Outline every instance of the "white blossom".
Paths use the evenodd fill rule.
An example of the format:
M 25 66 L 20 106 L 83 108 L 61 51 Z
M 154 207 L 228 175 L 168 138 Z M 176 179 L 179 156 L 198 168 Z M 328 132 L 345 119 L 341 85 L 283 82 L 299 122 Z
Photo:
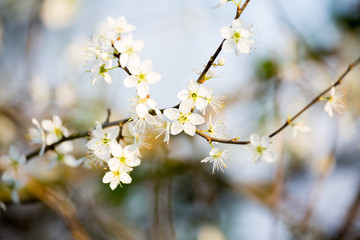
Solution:
M 6 183 L 10 190 L 11 199 L 16 203 L 20 203 L 19 202 L 18 190 L 26 184 L 27 180 L 26 174 L 23 167 L 25 166 L 26 162 L 26 157 L 20 154 L 14 146 L 10 146 L 8 154 L 0 157 L 0 169 L 2 173 L 1 179 Z
M 141 64 L 139 60 L 134 60 L 128 67 L 129 70 L 132 75 L 129 76 L 124 79 L 124 85 L 129 88 L 134 87 L 136 87 L 138 95 L 142 98 L 146 98 L 149 92 L 149 85 L 147 84 L 153 84 L 157 82 L 161 79 L 161 75 L 153 71 L 152 70 L 152 61 L 148 59 L 143 62 Z
M 206 99 L 211 108 L 217 113 L 219 113 L 221 108 L 224 108 L 223 101 L 225 97 L 224 95 L 218 94 L 214 95 L 213 92 L 214 90 L 212 88 L 208 88 L 208 93 L 209 91 L 208 97 L 207 95 Z
M 252 153 L 253 157 L 253 162 L 255 163 L 259 162 L 261 158 L 262 158 L 269 162 L 272 162 L 276 160 L 276 154 L 267 147 L 270 145 L 270 141 L 269 137 L 265 136 L 260 139 L 259 135 L 253 134 L 250 137 L 250 145 L 248 145 L 245 149 Z
M 92 35 L 92 39 L 87 42 L 85 49 L 85 60 L 89 61 L 90 60 L 106 61 L 109 60 L 110 55 L 112 55 L 114 51 L 113 47 L 112 49 L 111 41 L 97 34 Z
M 91 79 L 92 77 L 91 85 L 95 85 L 97 81 L 101 80 L 102 78 L 106 83 L 110 84 L 112 81 L 111 74 L 110 76 L 109 70 L 111 70 L 113 61 L 111 60 L 106 60 L 108 61 L 103 61 L 97 64 L 94 64 L 91 68 L 90 73 L 92 74 Z
M 111 166 L 113 165 L 113 169 L 119 168 L 120 165 L 123 165 L 127 167 L 135 167 L 140 165 L 141 161 L 137 156 L 134 147 L 130 145 L 128 145 L 123 148 L 120 144 L 116 142 L 112 142 L 111 145 L 111 152 L 113 156 L 108 162 L 108 165 Z
M 37 127 L 35 128 L 29 128 L 29 133 L 28 135 L 32 143 L 41 144 L 41 148 L 39 152 L 39 156 L 42 156 L 45 150 L 46 144 L 46 137 L 45 132 L 42 128 L 40 124 L 37 119 L 33 118 L 32 121 L 32 123 Z
M 346 107 L 344 98 L 346 93 L 343 91 L 336 92 L 334 87 L 332 87 L 330 93 L 331 95 L 328 99 L 327 97 L 327 102 L 324 107 L 325 112 L 327 112 L 330 118 L 331 117 L 333 116 L 333 113 L 334 109 L 337 113 L 342 114 L 344 113 Z
M 292 133 L 294 138 L 295 137 L 297 136 L 299 132 L 305 133 L 310 131 L 310 127 L 301 122 L 298 122 L 291 124 L 292 128 Z
M 184 105 L 180 105 L 179 109 L 173 108 L 169 108 L 164 110 L 164 115 L 172 121 L 173 121 L 171 125 L 171 130 L 170 131 L 172 135 L 174 135 L 178 134 L 183 131 L 189 135 L 194 137 L 196 129 L 196 125 L 200 125 L 204 123 L 205 121 L 204 117 L 196 113 L 193 113 L 190 111 L 191 109 Z
M 208 122 L 209 129 L 206 131 L 213 137 L 219 138 L 223 138 L 225 137 L 224 130 L 224 126 L 222 120 L 217 120 L 214 124 L 212 120 L 212 116 L 210 113 L 209 120 L 209 124 Z
M 209 94 L 208 88 L 201 86 L 196 82 L 192 80 L 187 85 L 188 89 L 184 89 L 180 91 L 177 95 L 178 99 L 182 100 L 180 107 L 182 106 L 190 109 L 194 107 L 201 111 L 203 111 L 206 107 L 208 103 L 209 102 L 205 99 Z
M 220 170 L 224 173 L 223 168 L 227 168 L 227 166 L 224 161 L 224 160 L 229 161 L 228 150 L 224 150 L 222 151 L 218 148 L 213 148 L 210 152 L 210 157 L 206 157 L 205 159 L 201 160 L 201 162 L 213 162 L 213 166 L 212 173 L 216 172 L 214 171 L 216 170 Z
M 157 121 L 155 125 L 155 133 L 156 135 L 155 139 L 159 138 L 162 134 L 164 134 L 164 138 L 163 142 L 165 142 L 168 144 L 169 144 L 170 136 L 170 129 L 171 125 L 170 122 L 165 120 L 161 112 L 158 110 L 157 112 L 156 110 L 157 116 Z
M 120 58 L 120 63 L 121 67 L 125 67 L 128 63 L 130 63 L 134 61 L 140 61 L 137 53 L 141 51 L 142 50 L 144 46 L 144 42 L 142 40 L 138 40 L 134 41 L 133 39 L 133 35 L 131 33 L 130 35 L 126 35 L 119 40 L 114 43 L 114 47 L 115 47 L 117 51 L 121 53 Z
M 92 132 L 90 141 L 87 143 L 87 147 L 94 152 L 95 155 L 99 158 L 107 162 L 110 157 L 111 151 L 110 144 L 115 141 L 119 133 L 119 127 L 115 127 L 107 128 L 103 130 L 101 124 L 102 123 L 98 123 L 96 127 Z
M 41 123 L 41 125 L 46 134 L 46 144 L 50 145 L 51 144 L 56 142 L 60 140 L 64 137 L 70 136 L 66 127 L 62 126 L 62 122 L 59 116 L 55 115 L 54 114 L 52 122 L 51 120 L 43 120 Z
M 131 183 L 132 180 L 128 172 L 132 171 L 132 168 L 128 167 L 124 165 L 119 165 L 111 164 L 113 165 L 109 165 L 110 171 L 106 172 L 106 173 L 102 179 L 103 183 L 110 183 L 110 187 L 113 191 L 119 184 L 123 183 L 127 184 Z
M 52 169 L 55 166 L 60 163 L 63 163 L 68 166 L 71 167 L 75 168 L 79 166 L 83 161 L 83 158 L 77 159 L 70 153 L 73 151 L 73 144 L 70 142 L 64 142 L 59 145 L 55 147 L 55 150 L 56 154 L 51 158 L 52 160 L 53 161 L 49 164 L 48 169 Z
M 112 27 L 114 32 L 118 34 L 120 37 L 120 35 L 125 33 L 129 33 L 135 30 L 136 28 L 135 26 L 128 24 L 126 18 L 123 16 L 120 17 L 116 19 L 111 17 L 107 17 L 109 25 Z
M 221 30 L 221 35 L 225 40 L 222 46 L 223 51 L 225 52 L 229 52 L 235 49 L 235 53 L 237 56 L 241 53 L 243 53 L 248 54 L 250 51 L 250 47 L 254 45 L 255 44 L 255 40 L 251 38 L 254 34 L 252 31 L 252 26 L 245 27 L 240 19 L 235 19 L 232 23 L 231 27 L 223 27 Z

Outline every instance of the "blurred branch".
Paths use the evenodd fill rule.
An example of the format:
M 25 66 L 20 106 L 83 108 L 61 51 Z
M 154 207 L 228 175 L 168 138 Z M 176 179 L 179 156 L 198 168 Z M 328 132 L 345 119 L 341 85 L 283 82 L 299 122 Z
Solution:
M 349 208 L 347 212 L 342 226 L 335 235 L 336 236 L 335 239 L 345 239 L 345 238 L 347 235 L 358 215 L 360 210 L 360 180 L 357 192 L 353 202 Z

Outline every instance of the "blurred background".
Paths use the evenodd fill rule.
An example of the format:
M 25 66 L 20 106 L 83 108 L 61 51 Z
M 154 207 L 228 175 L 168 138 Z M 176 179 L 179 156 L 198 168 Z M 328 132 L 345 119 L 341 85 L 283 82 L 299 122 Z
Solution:
M 154 148 L 143 152 L 142 165 L 132 172 L 133 182 L 113 191 L 100 181 L 104 173 L 103 169 L 71 168 L 59 165 L 49 171 L 49 155 L 31 160 L 26 166 L 33 179 L 30 184 L 20 192 L 21 205 L 11 203 L 8 190 L 0 186 L 0 201 L 5 202 L 8 208 L 0 214 L 0 239 L 177 239 L 181 240 L 266 239 L 360 239 L 360 99 L 360 69 L 356 68 L 347 76 L 340 87 L 347 90 L 347 109 L 343 115 L 330 118 L 324 111 L 324 102 L 317 103 L 298 119 L 310 127 L 311 131 L 294 137 L 289 127 L 274 137 L 271 147 L 279 156 L 276 162 L 254 164 L 241 146 L 215 145 L 220 148 L 230 150 L 231 162 L 224 173 L 211 174 L 212 165 L 199 163 L 210 151 L 210 145 L 200 137 L 191 138 L 183 134 L 171 138 L 169 146 L 150 138 Z M 116 17 L 125 16 L 129 23 L 136 26 L 135 39 L 144 39 L 145 47 L 139 56 L 153 60 L 153 69 L 162 75 L 162 80 L 151 87 L 151 94 L 161 108 L 173 106 L 179 102 L 176 95 L 192 79 L 198 78 L 193 69 L 202 69 L 221 42 L 220 29 L 231 24 L 235 14 L 235 5 L 230 2 L 219 8 L 213 9 L 219 2 L 215 0 L 92 1 L 88 0 L 0 0 L 0 154 L 6 154 L 10 145 L 14 145 L 23 153 L 28 153 L 37 146 L 31 145 L 26 137 L 32 118 L 51 119 L 54 114 L 59 115 L 70 132 L 84 131 L 94 126 L 96 121 L 105 121 L 107 107 L 112 111 L 111 120 L 123 118 L 130 103 L 126 100 L 134 93 L 122 85 L 127 73 L 119 69 L 112 70 L 113 82 L 111 86 L 102 81 L 91 87 L 82 53 L 84 43 L 109 16 Z M 228 137 L 239 137 L 245 141 L 252 132 L 261 135 L 269 134 L 283 124 L 288 116 L 294 115 L 317 95 L 337 79 L 360 54 L 360 0 L 276 1 L 251 0 L 241 17 L 245 25 L 253 24 L 256 34 L 256 46 L 249 55 L 236 56 L 233 52 L 219 54 L 227 60 L 225 66 L 216 68 L 219 77 L 207 81 L 205 86 L 214 87 L 216 93 L 227 94 L 226 107 L 215 119 L 223 119 Z M 76 158 L 86 157 L 86 139 L 74 140 Z

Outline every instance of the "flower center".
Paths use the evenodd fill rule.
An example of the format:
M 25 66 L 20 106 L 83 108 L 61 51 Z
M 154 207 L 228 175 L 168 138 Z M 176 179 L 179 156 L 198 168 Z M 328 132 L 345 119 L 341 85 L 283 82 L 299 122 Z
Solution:
M 263 151 L 267 149 L 260 146 L 256 146 L 258 147 L 256 149 L 259 154 L 262 154 Z
M 179 117 L 178 121 L 181 123 L 185 123 L 187 121 L 187 117 L 189 117 L 185 114 L 183 114 Z
M 126 48 L 128 49 L 124 52 L 127 53 L 129 55 L 133 54 L 131 53 L 135 53 L 135 52 L 132 47 L 128 47 L 130 48 Z
M 105 64 L 104 64 L 100 66 L 99 70 L 99 74 L 103 74 L 108 71 L 107 70 L 105 67 Z
M 57 128 L 56 129 L 55 127 L 54 132 L 57 138 L 61 138 L 62 136 L 62 134 L 61 129 Z
M 119 157 L 119 159 L 121 163 L 125 163 L 126 159 L 123 155 L 120 159 Z
M 139 80 L 138 83 L 140 83 L 142 81 L 146 80 L 146 74 L 141 73 L 137 76 Z
M 236 40 L 236 43 L 241 37 L 241 36 L 239 32 L 235 32 L 232 36 L 232 38 Z
M 195 101 L 197 97 L 197 94 L 196 93 L 192 93 L 191 95 L 191 99 L 192 97 Z

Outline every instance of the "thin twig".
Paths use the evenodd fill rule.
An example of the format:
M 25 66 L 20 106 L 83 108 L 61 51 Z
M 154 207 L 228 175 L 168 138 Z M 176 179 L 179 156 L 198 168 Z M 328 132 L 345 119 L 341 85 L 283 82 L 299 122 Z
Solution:
M 360 56 L 359 58 L 349 65 L 347 69 L 336 81 L 317 96 L 308 104 L 302 109 L 293 117 L 292 118 L 287 120 L 282 126 L 269 135 L 270 139 L 279 133 L 288 126 L 297 118 L 308 109 L 317 102 L 321 100 L 321 96 L 322 97 L 334 87 L 340 85 L 345 76 L 356 66 L 360 63 Z M 196 132 L 197 134 L 205 139 L 210 142 L 216 142 L 228 144 L 233 144 L 246 145 L 250 143 L 250 141 L 237 141 L 237 138 L 227 139 L 214 138 L 204 133 L 197 129 Z
M 221 43 L 215 52 L 211 57 L 204 69 L 200 75 L 197 80 L 197 83 L 201 84 L 205 82 L 205 80 L 204 78 L 206 74 L 210 68 L 213 64 L 217 57 L 221 51 L 223 43 L 224 43 L 225 39 L 223 39 Z M 238 6 L 237 10 L 236 15 L 234 19 L 238 19 L 250 1 L 251 0 L 247 0 L 242 6 L 240 9 Z M 177 107 L 179 106 L 178 104 Z

